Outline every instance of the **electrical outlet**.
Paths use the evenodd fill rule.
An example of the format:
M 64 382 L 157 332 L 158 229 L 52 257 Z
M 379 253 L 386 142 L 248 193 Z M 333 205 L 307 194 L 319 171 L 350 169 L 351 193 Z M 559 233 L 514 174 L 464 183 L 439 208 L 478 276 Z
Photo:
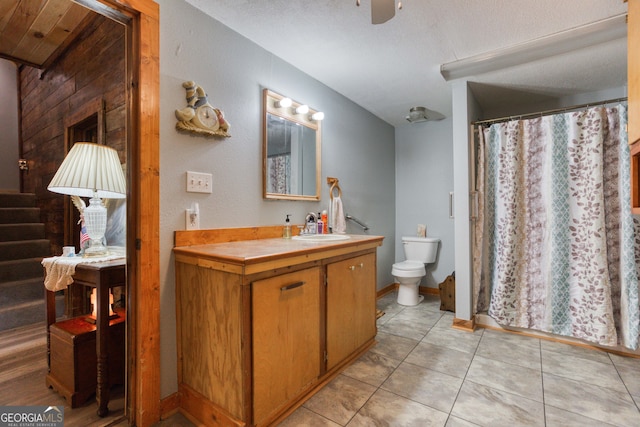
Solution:
M 186 174 L 187 179 L 186 188 L 186 192 L 212 193 L 212 174 L 187 171 Z
M 199 222 L 200 224 L 199 217 L 199 211 L 194 209 L 186 209 L 185 213 L 186 229 L 187 230 L 198 230 L 200 227 Z

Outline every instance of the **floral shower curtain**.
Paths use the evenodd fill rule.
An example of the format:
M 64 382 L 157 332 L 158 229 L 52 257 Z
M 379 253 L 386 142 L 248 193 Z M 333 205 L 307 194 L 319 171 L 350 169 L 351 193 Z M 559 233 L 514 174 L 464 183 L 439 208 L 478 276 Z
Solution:
M 626 107 L 620 105 L 610 108 L 597 107 L 581 111 L 495 124 L 479 131 L 477 182 L 479 210 L 475 226 L 474 259 L 474 302 L 478 312 L 486 312 L 501 325 L 531 329 L 578 338 L 606 346 L 622 345 L 635 350 L 638 346 L 640 309 L 638 299 L 639 253 L 635 235 L 640 235 L 630 209 L 630 162 L 626 131 Z
M 286 154 L 284 155 L 268 156 L 268 163 L 267 192 L 281 194 L 291 194 L 291 182 L 289 178 L 291 175 L 291 154 Z

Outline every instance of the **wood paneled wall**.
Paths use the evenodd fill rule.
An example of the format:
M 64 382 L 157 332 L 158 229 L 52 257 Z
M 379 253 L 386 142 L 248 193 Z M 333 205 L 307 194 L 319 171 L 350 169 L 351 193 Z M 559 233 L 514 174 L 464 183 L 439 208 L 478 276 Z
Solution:
M 66 154 L 65 127 L 69 117 L 80 116 L 92 106 L 103 99 L 105 111 L 105 143 L 119 151 L 121 163 L 126 161 L 126 109 L 125 28 L 120 24 L 96 13 L 94 22 L 84 32 L 51 67 L 45 70 L 24 66 L 20 69 L 21 127 L 21 157 L 27 159 L 30 170 L 22 175 L 24 191 L 36 193 L 46 231 L 46 238 L 51 241 L 52 256 L 59 254 L 64 243 L 64 196 L 49 192 L 47 186 Z

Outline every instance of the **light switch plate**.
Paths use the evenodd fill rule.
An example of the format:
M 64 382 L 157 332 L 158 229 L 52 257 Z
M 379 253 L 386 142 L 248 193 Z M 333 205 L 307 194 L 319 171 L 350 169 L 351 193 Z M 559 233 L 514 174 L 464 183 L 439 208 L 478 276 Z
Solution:
M 208 173 L 204 173 L 188 171 L 186 173 L 187 180 L 186 187 L 186 192 L 208 193 L 212 193 L 212 175 Z

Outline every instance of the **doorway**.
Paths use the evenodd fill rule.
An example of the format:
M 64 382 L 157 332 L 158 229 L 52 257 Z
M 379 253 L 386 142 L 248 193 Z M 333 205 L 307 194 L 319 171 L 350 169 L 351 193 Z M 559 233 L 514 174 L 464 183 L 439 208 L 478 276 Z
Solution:
M 104 16 L 124 24 L 126 33 L 126 61 L 127 103 L 126 126 L 130 131 L 127 136 L 127 179 L 128 183 L 127 206 L 127 281 L 131 290 L 128 294 L 127 357 L 127 411 L 130 423 L 140 426 L 152 425 L 160 419 L 159 293 L 159 185 L 159 7 L 153 0 L 79 0 L 75 1 Z
M 144 427 L 153 425 L 160 420 L 160 318 L 159 223 L 159 5 L 152 0 L 81 0 L 80 2 L 95 11 L 125 22 L 127 30 L 127 71 L 129 86 L 128 103 L 130 107 L 127 119 L 131 132 L 127 147 L 128 208 L 127 215 L 127 281 L 129 285 L 128 301 L 127 348 L 127 405 L 130 424 Z

